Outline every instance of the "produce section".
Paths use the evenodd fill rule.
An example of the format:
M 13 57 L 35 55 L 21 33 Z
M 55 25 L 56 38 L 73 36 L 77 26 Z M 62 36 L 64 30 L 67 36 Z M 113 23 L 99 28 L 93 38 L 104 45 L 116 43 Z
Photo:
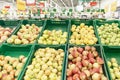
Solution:
M 14 80 L 30 80 L 34 79 L 39 80 L 90 80 L 88 79 L 95 80 L 112 80 L 119 79 L 119 63 L 120 57 L 119 59 L 120 53 L 119 55 L 120 50 L 119 45 L 119 31 L 120 21 L 109 21 L 87 20 L 21 20 L 18 24 L 15 30 L 12 32 L 13 27 L 9 26 L 6 27 L 0 31 L 4 30 L 2 31 L 9 37 L 5 41 L 1 43 L 0 50 L 0 57 L 10 58 L 17 59 L 17 61 L 23 63 L 18 59 L 22 58 L 20 56 L 22 55 L 27 58 L 22 67 L 20 72 L 18 72 L 17 78 L 14 73 L 12 77 L 7 74 L 6 78 L 15 78 Z M 6 72 L 1 65 L 0 64 L 0 68 L 1 72 Z M 10 29 L 11 33 L 8 35 L 8 31 L 9 31 L 7 27 Z M 11 63 L 7 63 L 8 66 L 12 66 Z M 4 75 L 0 73 L 0 77 L 1 77 L 5 76 Z M 0 26 L 4 27 L 3 25 Z
M 120 0 L 0 0 L 0 80 L 120 80 Z

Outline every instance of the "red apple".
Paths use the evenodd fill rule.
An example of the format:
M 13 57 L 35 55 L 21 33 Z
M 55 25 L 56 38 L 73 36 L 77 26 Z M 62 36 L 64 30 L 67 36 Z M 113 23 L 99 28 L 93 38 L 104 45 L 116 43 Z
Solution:
M 72 70 L 73 75 L 74 74 L 78 73 L 79 69 L 80 68 L 76 67 Z
M 102 75 L 98 73 L 94 73 L 92 76 L 92 80 L 100 80 L 101 76 Z
M 100 64 L 96 63 L 94 63 L 93 66 L 93 68 L 100 68 Z
M 88 52 L 89 51 L 83 51 L 82 54 L 83 56 L 87 56 Z
M 76 51 L 74 49 L 72 53 L 71 53 L 74 58 L 78 57 L 79 55 L 80 54 Z
M 74 74 L 73 76 L 73 80 L 81 80 L 79 78 L 79 74 Z
M 69 48 L 69 52 L 70 54 L 73 50 L 73 48 Z
M 90 70 L 91 75 L 92 74 L 96 73 L 100 73 L 100 68 L 94 68 Z
M 89 46 L 85 46 L 85 50 L 87 51 L 90 51 L 91 49 L 91 47 Z
M 72 77 L 73 76 L 69 76 L 68 75 L 67 80 L 73 80 Z
M 71 76 L 72 74 L 72 70 L 68 69 L 67 70 L 67 76 Z
M 88 60 L 88 57 L 86 56 L 82 56 L 82 60 Z
M 87 77 L 85 73 L 83 72 L 81 72 L 80 75 L 80 79 L 82 80 L 86 80 Z
M 81 57 L 77 57 L 76 60 L 76 62 L 80 62 L 81 61 Z
M 88 55 L 87 55 L 89 59 L 94 58 L 94 55 L 92 53 L 88 53 Z
M 82 64 L 84 67 L 88 66 L 89 63 L 88 60 L 82 60 Z
M 89 62 L 93 64 L 94 62 L 95 64 L 95 59 L 94 58 L 90 58 L 89 61 Z
M 93 67 L 92 63 L 89 63 L 88 65 L 88 69 L 91 69 Z
M 87 70 L 82 71 L 88 76 L 86 77 L 90 77 L 90 72 L 91 71 Z
M 96 58 L 98 63 L 100 64 L 104 64 L 104 62 L 102 58 L 98 57 Z
M 80 53 L 82 53 L 84 49 L 80 47 L 76 49 L 78 50 L 77 51 Z
M 80 70 L 82 67 L 82 63 L 81 62 L 77 62 L 76 65 Z
M 96 51 L 96 48 L 92 46 L 91 49 L 91 51 Z
M 95 57 L 99 56 L 98 55 L 98 52 L 97 51 L 93 51 L 94 58 Z

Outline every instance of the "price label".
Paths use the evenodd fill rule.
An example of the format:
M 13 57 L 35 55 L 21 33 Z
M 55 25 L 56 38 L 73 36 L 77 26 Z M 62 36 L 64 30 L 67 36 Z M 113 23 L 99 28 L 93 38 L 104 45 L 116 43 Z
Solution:
M 35 6 L 36 4 L 36 0 L 26 0 L 26 5 L 29 6 Z

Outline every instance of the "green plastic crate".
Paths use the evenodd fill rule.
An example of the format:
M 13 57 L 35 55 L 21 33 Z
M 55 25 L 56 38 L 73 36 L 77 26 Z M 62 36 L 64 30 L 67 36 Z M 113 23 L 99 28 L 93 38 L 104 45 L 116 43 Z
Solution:
M 35 45 L 32 47 L 33 51 L 32 50 L 31 55 L 28 61 L 27 62 L 26 67 L 24 67 L 24 70 L 18 80 L 23 80 L 27 69 L 27 66 L 31 64 L 33 57 L 34 59 L 34 54 L 36 51 L 37 50 L 40 48 L 48 48 L 46 46 L 42 45 Z M 49 48 L 53 48 L 57 50 L 58 49 L 63 49 L 64 51 L 64 56 L 62 69 L 61 80 L 63 80 L 64 76 L 64 70 L 66 57 L 67 56 L 66 51 L 66 45 L 59 45 L 61 46 L 57 45 L 55 46 L 49 46 Z
M 39 34 L 41 33 L 44 28 L 45 24 L 45 21 L 43 20 L 25 20 L 21 21 L 21 23 L 18 27 L 16 31 L 13 35 L 16 35 L 19 30 L 20 28 L 21 30 L 21 25 L 22 25 L 31 24 L 29 25 L 34 24 L 38 26 L 38 27 L 42 27 L 42 29 L 40 33 Z M 13 46 L 23 46 L 30 45 L 34 45 L 34 43 L 32 44 L 21 44 L 17 45 L 15 44 L 11 44 L 7 43 L 7 40 L 4 44 L 10 45 Z M 38 36 L 39 36 L 39 35 L 38 34 Z M 37 39 L 36 38 L 36 40 L 37 40 Z
M 13 32 L 12 32 L 10 36 L 15 33 L 20 23 L 20 20 L 0 20 L 0 26 L 4 27 L 4 28 L 8 27 L 12 29 L 15 28 Z M 0 45 L 5 42 L 4 40 Z
M 52 31 L 53 30 L 62 30 L 62 32 L 67 32 L 68 33 L 68 35 L 67 33 L 67 39 L 66 43 L 64 43 L 67 44 L 68 40 L 68 36 L 69 33 L 68 32 L 69 30 L 69 20 L 47 20 L 46 23 L 44 30 L 48 30 Z M 41 37 L 43 35 L 43 31 L 42 31 L 40 36 L 39 37 Z M 63 44 L 61 44 L 59 45 L 65 45 Z M 45 44 L 40 44 L 43 45 Z M 47 46 L 49 46 L 48 44 Z M 38 38 L 38 39 L 39 39 L 40 38 Z M 37 41 L 37 43 L 38 43 L 38 42 Z
M 71 32 L 72 25 L 76 25 L 77 26 L 81 24 L 81 23 L 85 23 L 85 25 L 92 26 L 93 26 L 95 35 L 98 40 L 97 31 L 96 33 L 96 28 L 94 26 L 94 21 L 92 20 L 77 20 L 73 19 L 73 21 L 72 19 L 70 23 L 69 34 L 69 41 L 72 34 L 72 30 Z M 97 43 L 95 45 L 99 44 L 99 41 L 97 41 Z M 72 44 L 72 45 L 76 45 L 77 44 Z M 69 44 L 71 45 L 70 43 Z
M 30 52 L 32 47 L 31 46 L 21 47 L 13 47 L 5 45 L 2 45 L 0 49 L 0 55 L 8 56 L 12 57 L 19 58 L 20 55 L 24 55 L 27 59 L 20 73 L 19 72 L 18 79 L 21 75 L 22 71 L 23 71 L 25 66 L 26 66 L 26 63 L 30 56 Z
M 3 27 L 8 27 L 12 28 L 17 27 L 17 26 L 20 22 L 20 20 L 0 20 L 0 25 Z
M 104 58 L 103 53 L 102 47 L 100 45 L 96 45 L 94 46 L 98 52 L 99 55 L 104 61 L 105 62 Z M 67 76 L 66 75 L 67 73 L 66 72 L 68 64 L 68 55 L 69 53 L 67 49 L 67 55 L 66 59 L 65 66 L 64 79 L 62 80 L 67 80 Z M 104 63 L 102 67 L 103 67 L 103 72 L 104 74 L 108 79 L 109 80 L 109 78 L 108 73 L 106 68 L 106 64 Z M 72 47 L 80 47 L 84 48 L 85 46 L 84 45 L 80 46 L 76 45 L 77 46 L 70 45 L 69 44 L 68 49 Z
M 118 65 L 120 65 L 120 61 L 119 63 L 120 59 L 120 48 L 116 47 L 115 48 L 113 47 L 105 46 L 103 47 L 105 60 L 106 61 L 106 65 L 110 79 L 111 80 L 112 80 L 111 76 L 108 65 L 107 66 L 107 61 L 110 61 L 111 58 L 116 58 L 117 62 L 118 60 Z
M 57 20 L 59 21 L 55 20 L 47 20 L 45 28 L 45 30 L 59 30 L 66 31 L 67 33 L 68 29 L 69 21 L 67 20 Z
M 108 46 L 101 43 L 101 40 L 99 36 L 98 29 L 97 31 L 98 27 L 100 27 L 102 25 L 107 24 L 118 23 L 119 25 L 118 27 L 120 28 L 120 25 L 119 21 L 117 20 L 112 20 L 100 21 L 95 20 L 94 22 L 95 30 L 96 28 L 96 33 L 98 37 L 98 40 L 101 45 L 106 46 Z M 114 46 L 113 45 L 113 47 L 114 47 Z

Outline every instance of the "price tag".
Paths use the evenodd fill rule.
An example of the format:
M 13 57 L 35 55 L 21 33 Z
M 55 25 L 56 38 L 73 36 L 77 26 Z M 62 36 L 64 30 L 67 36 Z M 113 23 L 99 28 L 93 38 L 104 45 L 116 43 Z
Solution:
M 40 2 L 39 5 L 40 9 L 41 8 L 45 7 L 45 3 L 44 2 Z
M 26 0 L 26 5 L 29 6 L 35 6 L 36 4 L 36 0 Z

